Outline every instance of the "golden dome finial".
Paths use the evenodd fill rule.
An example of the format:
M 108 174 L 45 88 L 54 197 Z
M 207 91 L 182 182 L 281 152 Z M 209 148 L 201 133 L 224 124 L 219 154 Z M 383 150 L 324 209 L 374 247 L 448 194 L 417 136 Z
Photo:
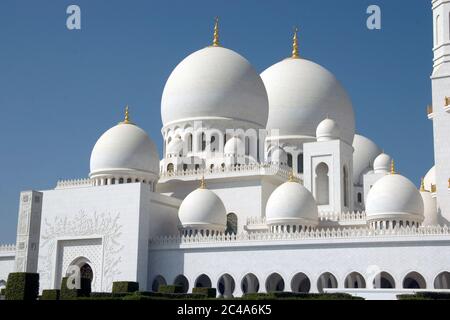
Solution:
M 219 39 L 219 17 L 216 17 L 215 20 L 214 29 L 213 42 L 212 46 L 215 47 L 216 47 L 220 46 Z
M 294 169 L 292 169 L 289 174 L 288 178 L 288 182 L 297 182 L 294 172 Z
M 393 158 L 391 161 L 391 173 L 392 175 L 396 174 L 395 167 L 395 163 Z
M 200 189 L 206 189 L 206 184 L 204 176 L 202 176 L 200 184 Z
M 128 104 L 125 108 L 125 112 L 124 121 L 120 122 L 120 124 L 133 124 L 130 120 L 129 112 L 129 108 Z
M 299 54 L 298 45 L 298 28 L 296 27 L 294 28 L 293 43 L 293 49 L 291 58 L 296 59 L 300 58 Z
M 425 188 L 424 182 L 424 178 L 422 176 L 421 181 L 420 191 L 422 192 L 426 191 Z
M 129 117 L 129 106 L 127 105 L 125 109 L 125 114 L 124 123 L 128 123 L 130 122 Z

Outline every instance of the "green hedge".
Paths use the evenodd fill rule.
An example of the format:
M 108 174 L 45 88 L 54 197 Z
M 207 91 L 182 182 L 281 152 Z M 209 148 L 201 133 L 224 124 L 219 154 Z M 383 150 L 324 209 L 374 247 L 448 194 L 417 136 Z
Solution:
M 419 293 L 411 294 L 407 294 L 397 295 L 397 299 L 400 300 L 450 300 L 450 293 L 446 292 L 417 292 Z
M 196 300 L 202 300 L 206 298 L 207 297 L 203 294 L 197 294 L 175 293 L 166 293 L 146 292 L 136 292 L 134 293 L 126 296 L 121 300 L 167 300 L 171 299 L 180 300 L 187 300 L 191 299 Z
M 273 292 L 269 293 L 256 293 L 244 294 L 241 299 L 246 300 L 275 300 L 279 299 L 302 300 L 364 300 L 364 298 L 352 296 L 352 295 L 344 293 L 309 293 L 304 293 L 282 292 Z
M 38 296 L 39 288 L 39 274 L 35 273 L 27 273 L 20 272 L 16 273 L 10 273 L 8 277 L 6 290 L 5 292 L 6 300 L 36 300 Z
M 113 282 L 112 292 L 115 293 L 130 293 L 134 292 L 139 291 L 139 283 L 135 282 L 119 281 L 121 282 Z
M 70 289 L 67 287 L 67 283 L 68 279 L 66 276 L 64 279 L 63 277 L 61 284 L 60 299 L 63 300 L 68 300 L 75 299 L 79 297 L 90 297 L 91 289 L 91 280 L 85 278 L 81 278 L 80 281 L 80 289 Z
M 216 298 L 217 294 L 217 290 L 214 288 L 193 288 L 193 289 L 192 293 L 195 294 L 205 295 L 206 297 L 211 298 Z
M 163 293 L 172 294 L 179 293 L 183 293 L 183 288 L 182 286 L 174 285 L 160 285 L 158 289 L 158 293 Z
M 50 290 L 43 290 L 42 295 L 40 298 L 40 300 L 59 300 L 60 298 L 60 290 L 56 289 L 52 289 Z

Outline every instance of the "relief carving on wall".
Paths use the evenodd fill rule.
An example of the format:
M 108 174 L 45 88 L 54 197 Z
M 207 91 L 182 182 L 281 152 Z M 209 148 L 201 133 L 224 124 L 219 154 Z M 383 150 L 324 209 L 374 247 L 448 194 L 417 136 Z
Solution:
M 54 269 L 53 260 L 58 240 L 62 238 L 66 239 L 93 236 L 103 236 L 103 241 L 102 243 L 104 252 L 103 271 L 99 276 L 103 278 L 102 290 L 110 291 L 115 277 L 121 273 L 118 267 L 122 257 L 118 254 L 124 249 L 119 240 L 121 235 L 121 226 L 119 223 L 120 214 L 112 215 L 109 213 L 103 213 L 99 214 L 95 212 L 91 215 L 87 214 L 83 210 L 73 216 L 55 217 L 52 222 L 47 219 L 43 221 L 40 252 L 40 257 L 39 272 L 42 280 L 45 281 L 47 286 L 51 287 Z

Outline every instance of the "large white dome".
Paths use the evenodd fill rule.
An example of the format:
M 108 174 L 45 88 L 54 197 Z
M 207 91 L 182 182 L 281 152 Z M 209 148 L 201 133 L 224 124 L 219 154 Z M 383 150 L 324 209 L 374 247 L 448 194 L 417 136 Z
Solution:
M 302 185 L 296 182 L 287 182 L 276 188 L 269 198 L 266 207 L 266 221 L 268 225 L 277 224 L 294 225 L 313 226 L 317 226 L 318 222 L 318 208 L 314 198 L 310 192 Z
M 184 228 L 200 230 L 209 230 L 224 231 L 226 228 L 227 217 L 226 216 L 226 210 L 224 205 L 220 198 L 212 191 L 204 188 L 198 188 L 189 194 L 183 201 L 179 209 L 179 218 L 181 223 Z
M 420 192 L 412 182 L 406 178 L 398 174 L 390 174 L 383 177 L 376 182 L 371 189 L 368 194 L 366 205 L 366 211 L 368 220 L 398 219 L 407 221 L 409 220 L 422 221 L 424 213 L 424 204 Z
M 90 161 L 90 176 L 92 177 L 97 175 L 119 173 L 135 173 L 139 175 L 151 175 L 149 176 L 159 175 L 159 157 L 157 149 L 155 145 L 144 130 L 133 124 L 120 123 L 105 132 L 97 141 L 92 151 Z
M 374 142 L 367 138 L 361 135 L 355 134 L 353 144 L 354 151 L 353 156 L 353 180 L 354 184 L 362 185 L 363 181 L 363 175 L 372 169 L 372 165 L 375 159 L 382 151 Z
M 328 116 L 336 121 L 341 130 L 343 140 L 352 145 L 355 129 L 355 120 L 351 101 L 345 90 L 332 73 L 316 63 L 303 59 L 288 58 L 266 69 L 261 75 L 267 90 L 269 101 L 269 115 L 267 125 L 267 129 L 279 130 L 280 136 L 301 136 L 311 139 L 315 139 L 317 125 Z
M 257 127 L 266 127 L 268 112 L 268 100 L 266 90 L 261 78 L 247 60 L 234 51 L 221 47 L 207 47 L 188 56 L 174 69 L 165 86 L 162 97 L 161 108 L 162 121 L 165 126 L 182 121 L 193 120 L 222 119 L 248 122 L 253 124 Z

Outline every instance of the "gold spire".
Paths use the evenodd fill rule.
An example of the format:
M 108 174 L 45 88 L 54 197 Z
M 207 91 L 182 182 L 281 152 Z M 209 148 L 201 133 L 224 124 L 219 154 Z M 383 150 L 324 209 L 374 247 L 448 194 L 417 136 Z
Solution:
M 420 191 L 422 192 L 426 191 L 425 188 L 424 182 L 424 178 L 421 178 L 421 182 Z
M 393 158 L 391 161 L 391 173 L 392 175 L 396 174 L 395 167 L 395 163 Z
M 125 109 L 125 116 L 124 123 L 128 123 L 130 122 L 129 119 L 129 109 L 128 104 Z
M 296 27 L 294 28 L 293 43 L 293 49 L 291 58 L 296 59 L 300 58 L 298 48 L 298 37 L 297 32 L 298 34 L 298 28 Z
M 216 47 L 220 46 L 219 41 L 219 17 L 216 17 L 215 20 L 214 29 L 213 42 L 212 46 L 215 47 Z
M 125 112 L 124 121 L 120 122 L 122 124 L 134 124 L 130 121 L 129 112 L 129 108 L 128 104 L 125 108 Z
M 200 184 L 200 189 L 206 189 L 206 183 L 204 177 L 205 176 L 202 176 Z
M 289 174 L 288 181 L 289 182 L 297 182 L 297 180 L 294 174 L 294 169 L 292 169 Z

